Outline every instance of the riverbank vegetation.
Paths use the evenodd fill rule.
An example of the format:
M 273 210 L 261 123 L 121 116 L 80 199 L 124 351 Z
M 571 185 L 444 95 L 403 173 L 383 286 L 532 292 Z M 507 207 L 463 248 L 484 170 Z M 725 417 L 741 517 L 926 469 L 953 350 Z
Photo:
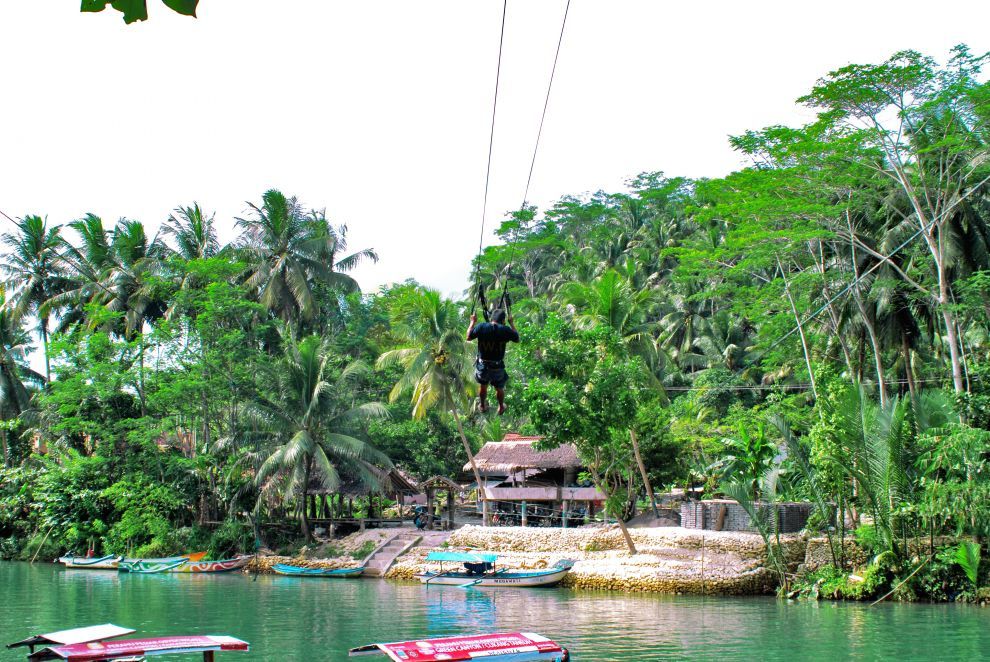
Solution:
M 865 600 L 899 586 L 897 595 L 946 599 L 976 593 L 987 581 L 988 564 L 977 562 L 990 525 L 990 88 L 979 71 L 986 59 L 958 46 L 944 64 L 909 50 L 876 65 L 851 65 L 822 77 L 799 102 L 818 113 L 805 127 L 772 126 L 730 138 L 732 145 L 751 165 L 722 178 L 693 180 L 653 171 L 633 178 L 625 190 L 564 197 L 545 211 L 528 206 L 508 214 L 496 232 L 500 240 L 477 257 L 471 289 L 457 302 L 410 281 L 362 294 L 349 272 L 377 254 L 347 246 L 347 228 L 279 191 L 266 191 L 236 223 L 238 238 L 221 247 L 214 218 L 197 204 L 178 208 L 154 237 L 141 222 L 125 219 L 112 224 L 91 213 L 62 226 L 28 214 L 4 237 L 6 286 L 0 317 L 0 440 L 4 463 L 0 493 L 0 556 L 45 558 L 70 548 L 154 556 L 208 544 L 217 554 L 254 546 L 260 522 L 294 522 L 303 538 L 311 535 L 302 506 L 309 491 L 355 481 L 374 488 L 393 464 L 421 477 L 457 474 L 479 444 L 512 429 L 545 435 L 545 444 L 575 443 L 612 516 L 627 519 L 652 492 L 676 485 L 735 498 L 751 511 L 771 549 L 777 533 L 761 514 L 776 500 L 809 500 L 815 506 L 810 529 L 829 538 L 830 562 L 797 590 Z M 471 348 L 462 337 L 481 286 L 508 299 L 523 342 L 510 351 L 509 413 L 502 419 L 476 411 Z M 32 340 L 43 357 L 44 373 L 28 367 Z M 785 586 L 795 571 L 779 558 L 775 566 Z M 850 539 L 869 552 L 864 560 L 846 553 Z

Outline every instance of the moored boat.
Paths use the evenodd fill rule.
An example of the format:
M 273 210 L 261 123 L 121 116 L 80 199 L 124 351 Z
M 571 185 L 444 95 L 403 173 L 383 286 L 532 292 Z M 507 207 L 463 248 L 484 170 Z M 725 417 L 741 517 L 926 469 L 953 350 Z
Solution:
M 150 563 L 173 563 L 179 561 L 192 561 L 194 562 L 202 560 L 207 555 L 206 551 L 192 553 L 176 555 L 177 556 L 150 558 L 124 558 L 122 563 L 132 564 L 137 562 Z
M 211 573 L 226 572 L 236 570 L 245 567 L 253 557 L 253 555 L 243 555 L 231 559 L 212 561 L 185 562 L 178 566 L 167 571 L 173 573 Z
M 485 587 L 491 586 L 542 587 L 553 586 L 560 583 L 575 564 L 570 560 L 561 560 L 550 568 L 538 570 L 520 570 L 496 569 L 497 554 L 488 553 L 460 552 L 431 552 L 425 560 L 440 563 L 440 571 L 427 571 L 416 576 L 424 584 L 454 585 L 464 588 L 475 586 Z M 443 565 L 444 561 L 458 563 L 464 566 L 464 570 L 444 570 Z
M 118 567 L 118 571 L 136 574 L 155 574 L 169 572 L 187 563 L 187 559 L 181 558 L 177 560 L 171 561 L 157 562 L 149 560 L 138 560 L 130 562 L 126 560 L 122 561 Z
M 566 662 L 570 659 L 567 649 L 544 636 L 534 633 L 497 633 L 419 640 L 401 642 L 372 644 L 351 649 L 348 656 L 383 655 L 396 662 L 415 660 L 419 662 L 430 662 L 440 660 L 471 660 L 482 658 L 496 662 L 525 662 L 543 660 L 550 662 Z
M 278 574 L 287 576 L 308 577 L 340 578 L 359 577 L 364 571 L 364 566 L 360 566 L 345 568 L 330 569 L 320 568 L 306 568 L 283 564 L 276 564 L 271 568 Z
M 123 560 L 122 556 L 110 555 L 99 557 L 92 557 L 76 556 L 70 553 L 59 558 L 58 561 L 63 564 L 66 568 L 79 569 L 117 570 L 120 562 Z
M 183 564 L 190 561 L 196 562 L 201 560 L 208 553 L 204 551 L 171 557 L 151 558 L 124 558 L 118 565 L 118 570 L 122 572 L 132 572 L 142 574 L 151 574 L 165 572 L 178 567 Z

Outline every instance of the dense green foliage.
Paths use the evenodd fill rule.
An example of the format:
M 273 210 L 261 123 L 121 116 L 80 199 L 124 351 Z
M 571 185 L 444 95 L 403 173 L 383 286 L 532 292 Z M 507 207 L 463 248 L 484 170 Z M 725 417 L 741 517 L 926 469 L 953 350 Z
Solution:
M 228 247 L 217 244 L 213 218 L 196 205 L 179 208 L 153 239 L 137 221 L 123 219 L 110 229 L 93 213 L 58 228 L 39 216 L 25 216 L 6 243 L 7 302 L 0 310 L 0 408 L 4 462 L 0 510 L 0 552 L 33 553 L 45 535 L 52 550 L 82 547 L 164 553 L 197 538 L 208 522 L 224 522 L 215 539 L 229 549 L 253 523 L 298 517 L 306 534 L 306 494 L 347 481 L 375 489 L 393 464 L 420 477 L 458 474 L 479 443 L 511 429 L 544 435 L 546 446 L 575 443 L 594 483 L 608 494 L 608 515 L 628 519 L 649 491 L 678 486 L 738 497 L 759 517 L 763 503 L 799 498 L 816 504 L 811 526 L 829 535 L 836 577 L 849 571 L 844 541 L 867 524 L 874 556 L 885 560 L 854 591 L 872 594 L 925 563 L 978 567 L 979 547 L 942 555 L 939 536 L 969 536 L 979 544 L 990 532 L 990 370 L 990 89 L 979 70 L 986 60 L 959 46 L 945 65 L 907 50 L 878 65 L 853 65 L 825 75 L 801 101 L 819 113 L 806 127 L 771 127 L 731 138 L 752 165 L 721 179 L 694 180 L 644 172 L 624 192 L 565 197 L 542 212 L 530 206 L 509 214 L 497 232 L 501 241 L 477 256 L 476 287 L 507 292 L 523 342 L 510 351 L 509 413 L 497 424 L 473 406 L 472 346 L 463 339 L 471 301 L 452 301 L 412 281 L 363 295 L 347 272 L 374 251 L 347 252 L 347 230 L 278 191 L 268 191 L 237 224 L 241 236 Z M 46 376 L 29 371 L 25 358 L 33 333 L 46 359 Z

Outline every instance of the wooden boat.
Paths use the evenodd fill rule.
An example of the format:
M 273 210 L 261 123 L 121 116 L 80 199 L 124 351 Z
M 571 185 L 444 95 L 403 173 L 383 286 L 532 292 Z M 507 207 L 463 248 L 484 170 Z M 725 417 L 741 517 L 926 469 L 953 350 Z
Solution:
M 169 557 L 147 558 L 124 558 L 122 563 L 132 564 L 136 562 L 155 563 L 172 563 L 178 561 L 192 561 L 194 562 L 202 560 L 207 555 L 206 551 L 178 555 Z
M 455 585 L 464 588 L 475 586 L 485 587 L 490 586 L 544 587 L 553 586 L 561 582 L 573 566 L 575 561 L 561 560 L 550 568 L 542 570 L 522 571 L 518 570 L 496 569 L 497 554 L 487 553 L 438 552 L 431 552 L 425 560 L 440 563 L 440 572 L 428 571 L 416 576 L 425 584 Z M 444 571 L 443 562 L 451 562 L 463 564 L 465 570 Z
M 253 555 L 243 555 L 232 559 L 213 561 L 186 562 L 174 568 L 167 571 L 173 573 L 215 573 L 232 571 L 245 567 L 253 557 Z
M 80 569 L 117 570 L 120 562 L 124 559 L 120 556 L 111 555 L 100 557 L 80 557 L 70 553 L 57 559 L 67 568 Z
M 122 561 L 118 567 L 118 571 L 136 574 L 156 574 L 169 572 L 187 563 L 187 559 L 181 558 L 174 561 L 169 561 L 157 562 L 149 560 L 137 560 L 132 562 Z
M 275 564 L 272 568 L 277 574 L 289 576 L 306 577 L 321 577 L 338 578 L 359 577 L 364 571 L 364 566 L 359 566 L 347 568 L 328 569 L 320 568 L 306 568 L 283 564 Z
M 407 662 L 412 659 L 418 662 L 473 660 L 481 658 L 495 662 L 526 662 L 540 660 L 556 662 L 566 662 L 570 659 L 567 649 L 544 636 L 534 633 L 496 633 L 420 640 L 401 642 L 372 644 L 351 649 L 348 656 L 378 655 L 387 657 L 395 662 Z
M 122 572 L 132 572 L 142 574 L 150 574 L 166 572 L 183 564 L 188 561 L 200 561 L 208 553 L 204 551 L 172 557 L 154 558 L 126 558 L 121 561 L 118 566 L 118 570 Z
M 129 660 L 143 660 L 148 656 L 202 653 L 204 662 L 212 662 L 216 652 L 235 651 L 250 651 L 249 643 L 233 637 L 218 635 L 200 635 L 198 636 L 176 636 L 140 639 L 127 639 L 64 645 L 45 648 L 28 656 L 28 660 L 68 660 L 72 662 L 101 662 Z

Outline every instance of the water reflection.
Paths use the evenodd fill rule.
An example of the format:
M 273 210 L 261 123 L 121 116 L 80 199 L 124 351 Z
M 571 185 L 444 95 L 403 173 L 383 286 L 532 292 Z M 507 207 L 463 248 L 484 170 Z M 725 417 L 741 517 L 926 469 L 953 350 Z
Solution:
M 137 629 L 143 634 L 228 633 L 251 641 L 252 654 L 237 659 L 280 660 L 344 660 L 347 648 L 363 643 L 498 630 L 539 631 L 571 647 L 575 660 L 740 659 L 830 658 L 977 659 L 990 647 L 990 610 L 951 605 L 835 605 L 830 603 L 791 605 L 767 598 L 740 599 L 642 595 L 552 589 L 424 587 L 418 583 L 395 583 L 370 579 L 329 579 L 262 576 L 255 579 L 241 574 L 199 575 L 131 575 L 100 571 L 64 570 L 55 566 L 0 563 L 0 585 L 3 589 L 4 609 L 0 610 L 0 631 L 11 639 L 35 632 L 109 621 Z M 12 652 L 2 651 L 0 660 L 23 659 Z

